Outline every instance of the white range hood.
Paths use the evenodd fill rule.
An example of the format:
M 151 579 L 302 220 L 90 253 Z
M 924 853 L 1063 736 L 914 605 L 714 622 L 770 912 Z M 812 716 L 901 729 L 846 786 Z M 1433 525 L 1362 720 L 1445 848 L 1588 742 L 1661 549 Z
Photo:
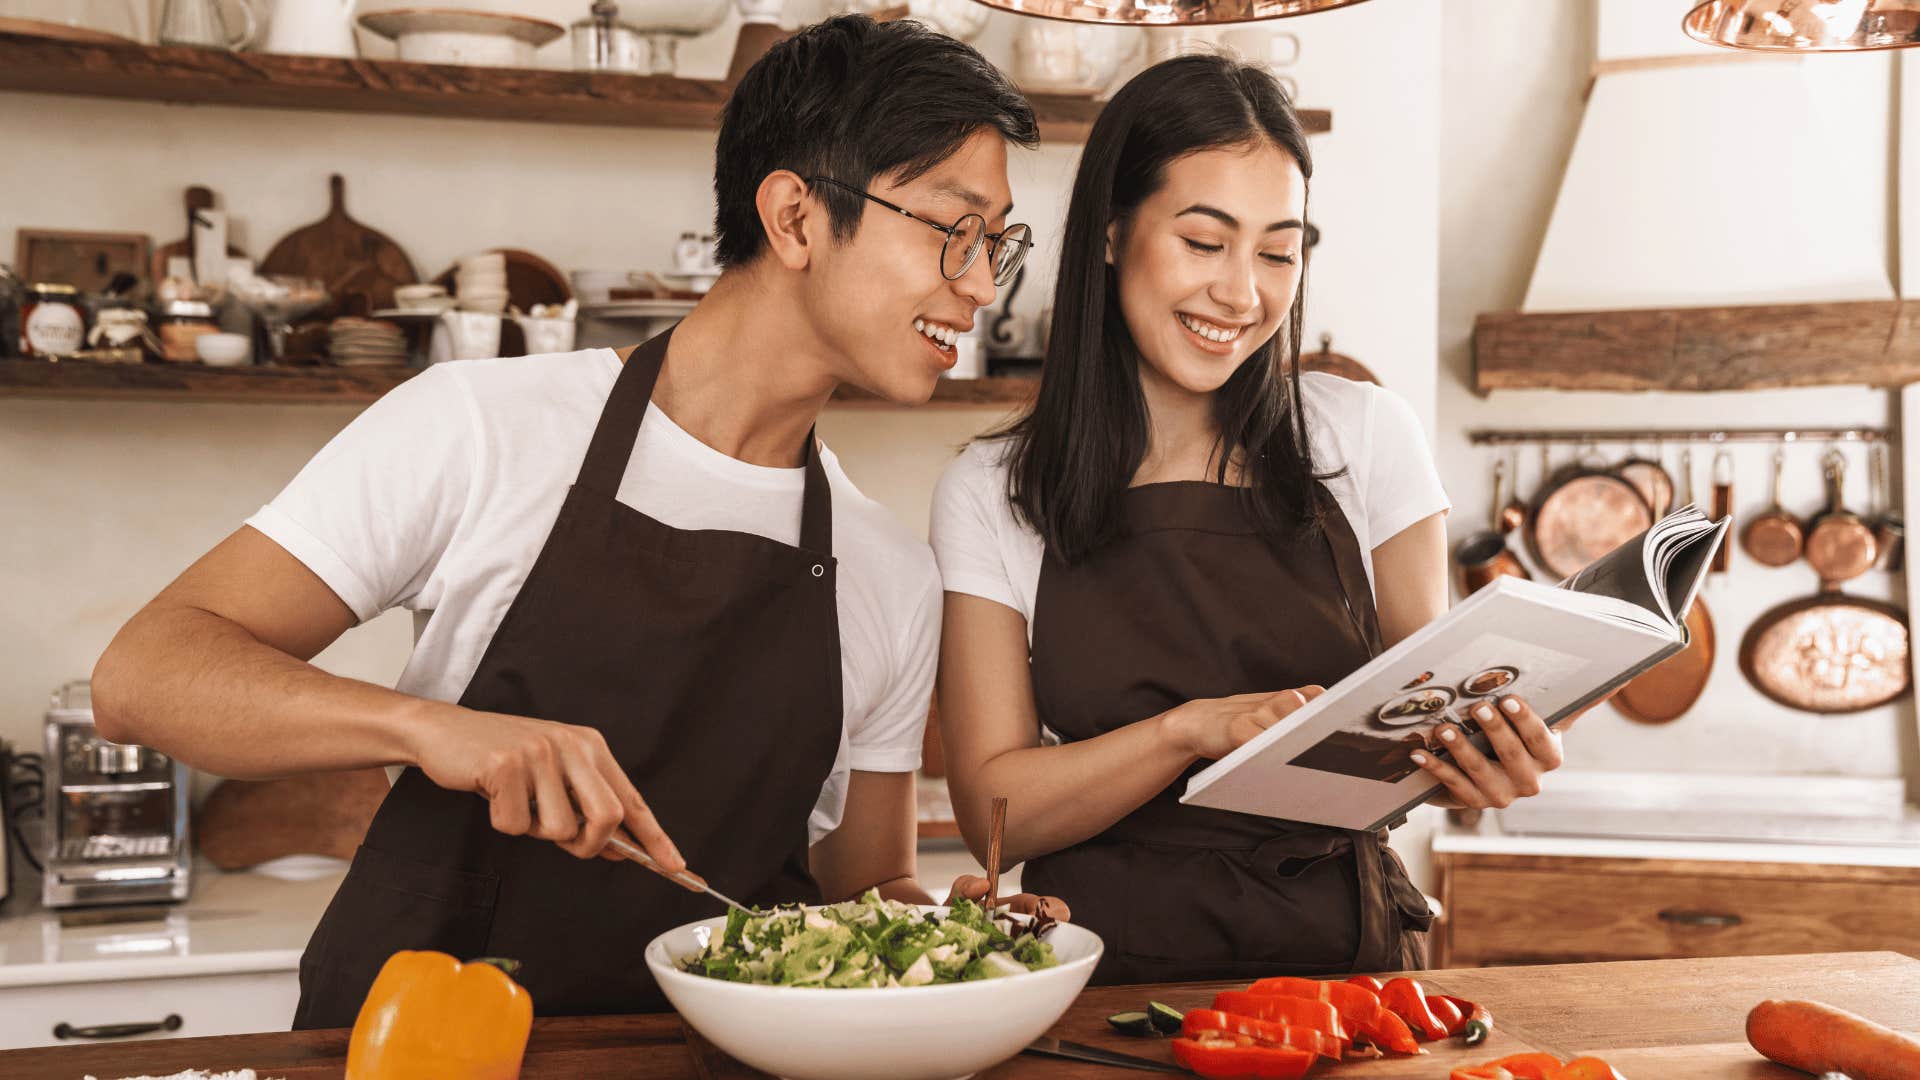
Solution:
M 1575 144 L 1522 308 L 1527 313 L 1894 299 L 1896 213 L 1894 61 L 1889 55 L 1758 56 L 1712 49 L 1688 41 L 1678 26 L 1686 5 L 1666 0 L 1599 0 L 1600 64 Z

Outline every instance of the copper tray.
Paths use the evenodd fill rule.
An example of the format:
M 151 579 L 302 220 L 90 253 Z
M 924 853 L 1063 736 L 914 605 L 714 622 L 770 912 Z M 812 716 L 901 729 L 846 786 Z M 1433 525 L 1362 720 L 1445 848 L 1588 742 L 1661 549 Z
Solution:
M 1526 533 L 1529 547 L 1537 563 L 1557 579 L 1567 578 L 1652 525 L 1652 510 L 1632 483 L 1610 472 L 1578 466 L 1562 469 L 1536 497 Z
M 1827 592 L 1779 605 L 1755 621 L 1744 637 L 1740 656 L 1742 672 L 1761 694 L 1786 707 L 1821 714 L 1842 714 L 1872 709 L 1900 698 L 1911 688 L 1910 633 L 1906 611 L 1888 603 L 1834 592 Z

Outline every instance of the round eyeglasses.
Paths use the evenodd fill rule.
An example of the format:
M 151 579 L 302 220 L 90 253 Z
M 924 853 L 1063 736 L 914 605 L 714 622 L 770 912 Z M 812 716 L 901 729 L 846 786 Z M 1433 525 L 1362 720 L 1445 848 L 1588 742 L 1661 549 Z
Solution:
M 826 177 L 807 177 L 808 184 L 823 183 L 840 188 L 946 234 L 941 255 L 941 273 L 948 280 L 959 280 L 969 271 L 984 248 L 988 248 L 993 279 L 995 286 L 1006 286 L 1012 282 L 1032 245 L 1031 230 L 1024 224 L 1010 225 L 999 233 L 987 233 L 985 219 L 978 213 L 967 213 L 952 225 L 944 225 L 915 214 L 893 203 L 855 187 Z

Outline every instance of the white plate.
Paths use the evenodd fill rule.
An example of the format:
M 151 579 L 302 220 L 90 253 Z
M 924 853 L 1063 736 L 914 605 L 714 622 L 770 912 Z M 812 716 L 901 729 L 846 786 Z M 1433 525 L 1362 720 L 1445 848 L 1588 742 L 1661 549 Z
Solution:
M 1085 928 L 1062 923 L 1047 934 L 1060 966 L 997 979 L 919 987 L 867 989 L 801 989 L 727 982 L 681 972 L 674 961 L 699 952 L 706 936 L 725 929 L 722 917 L 681 926 L 654 939 L 644 953 L 647 965 L 680 1016 L 724 1052 L 750 1066 L 790 1080 L 949 1080 L 982 1071 L 1009 1059 L 1054 1025 L 1074 1002 L 1092 974 L 1104 948 L 1098 936 Z
M 403 9 L 363 14 L 357 20 L 362 27 L 379 36 L 395 41 L 402 61 L 485 66 L 532 66 L 534 50 L 563 36 L 567 30 L 556 23 L 524 16 L 446 9 Z

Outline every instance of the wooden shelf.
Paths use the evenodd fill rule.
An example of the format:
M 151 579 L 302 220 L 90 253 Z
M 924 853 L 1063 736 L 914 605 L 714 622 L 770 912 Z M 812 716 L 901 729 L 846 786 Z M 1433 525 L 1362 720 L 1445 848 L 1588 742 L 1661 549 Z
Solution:
M 416 369 L 401 367 L 262 366 L 218 369 L 199 364 L 111 364 L 77 361 L 0 360 L 0 397 L 137 400 L 195 402 L 368 404 L 417 373 Z M 1017 406 L 1031 399 L 1038 379 L 1012 376 L 970 380 L 940 380 L 930 405 L 944 407 Z M 895 408 L 865 392 L 843 386 L 836 394 L 836 402 L 852 407 Z
M 1479 393 L 1518 388 L 1611 391 L 1717 391 L 1833 385 L 1897 386 L 1920 379 L 1920 303 L 1871 301 L 1555 313 L 1490 313 L 1479 316 L 1474 333 L 1474 387 Z
M 491 68 L 169 47 L 98 44 L 0 32 L 0 90 L 195 104 L 649 128 L 713 128 L 730 88 L 720 81 L 539 69 Z M 1089 97 L 1030 94 L 1045 140 L 1082 143 L 1104 102 Z M 1326 110 L 1301 110 L 1301 117 L 1312 134 L 1331 130 L 1331 116 Z

